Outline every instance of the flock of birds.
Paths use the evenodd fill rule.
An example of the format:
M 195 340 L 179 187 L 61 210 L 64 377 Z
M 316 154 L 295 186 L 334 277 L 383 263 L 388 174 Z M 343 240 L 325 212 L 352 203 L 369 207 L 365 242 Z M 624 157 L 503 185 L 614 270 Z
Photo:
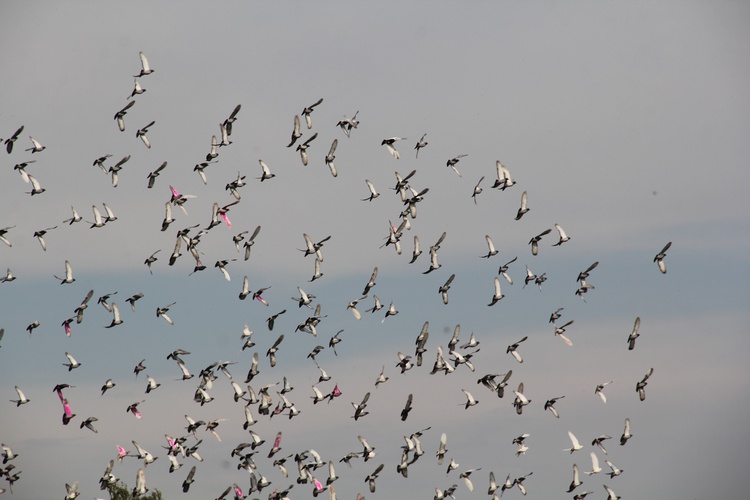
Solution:
M 234 484 L 217 486 L 217 498 L 248 498 L 268 493 L 269 500 L 324 495 L 337 499 L 336 483 L 342 465 L 348 470 L 368 468 L 364 481 L 370 494 L 376 493 L 376 481 L 387 473 L 406 477 L 414 467 L 440 467 L 446 469 L 446 483 L 435 486 L 434 500 L 459 497 L 462 488 L 472 492 L 480 470 L 489 475 L 487 495 L 494 500 L 515 491 L 522 496 L 533 490 L 534 472 L 513 476 L 494 471 L 489 464 L 469 469 L 460 468 L 461 457 L 448 457 L 448 436 L 432 426 L 404 435 L 401 450 L 381 450 L 366 439 L 367 423 L 357 437 L 360 446 L 343 457 L 323 457 L 314 449 L 300 449 L 282 439 L 282 432 L 263 436 L 255 429 L 272 424 L 274 416 L 292 420 L 313 410 L 300 400 L 339 405 L 347 379 L 333 380 L 315 358 L 327 348 L 317 344 L 301 363 L 313 362 L 320 376 L 305 395 L 295 390 L 287 376 L 273 372 L 285 338 L 308 334 L 317 339 L 326 316 L 315 295 L 297 285 L 292 301 L 311 313 L 293 330 L 280 334 L 265 352 L 272 378 L 261 383 L 261 351 L 254 350 L 253 327 L 245 324 L 239 348 L 252 352 L 245 361 L 217 361 L 199 370 L 188 368 L 190 352 L 177 348 L 166 357 L 178 367 L 182 380 L 195 384 L 194 404 L 203 407 L 216 399 L 212 394 L 215 385 L 229 383 L 234 403 L 245 413 L 242 428 L 248 438 L 226 450 L 241 473 Z M 113 448 L 113 458 L 101 466 L 100 490 L 112 492 L 118 480 L 115 474 L 123 461 L 140 461 L 131 493 L 135 499 L 156 488 L 146 480 L 149 467 L 168 467 L 170 474 L 188 464 L 181 492 L 189 493 L 193 481 L 202 480 L 200 447 L 213 446 L 202 441 L 207 432 L 223 445 L 218 428 L 238 424 L 229 418 L 193 419 L 188 412 L 183 423 L 159 421 L 156 415 L 143 415 L 139 407 L 162 385 L 146 372 L 145 397 L 122 409 L 146 423 L 169 429 L 160 453 L 150 452 L 133 439 L 131 448 L 120 443 L 102 443 Z M 463 343 L 459 324 L 446 346 L 429 343 L 429 320 L 416 335 L 414 354 L 397 353 L 393 360 L 384 360 L 382 372 L 373 375 L 373 390 L 412 369 L 422 369 L 425 354 L 433 361 L 430 374 L 449 375 L 460 369 L 476 372 L 479 389 L 507 402 L 521 416 L 532 401 L 511 369 L 502 374 L 482 370 L 491 360 L 480 355 L 479 341 L 474 333 Z M 213 204 L 210 222 L 178 229 L 169 259 L 161 259 L 159 248 L 143 262 L 151 276 L 157 261 L 173 267 L 189 253 L 193 275 L 209 268 L 199 244 L 218 226 L 234 227 L 228 214 L 242 202 L 242 188 L 249 183 L 241 173 L 225 185 L 232 202 Z M 430 190 L 415 187 L 416 169 L 405 175 L 396 174 L 393 188 L 403 208 L 383 225 L 383 245 L 402 255 L 402 245 L 413 242 L 409 263 L 414 265 L 423 253 L 418 236 L 404 237 L 416 225 L 417 209 Z M 572 481 L 560 489 L 580 500 L 593 493 L 580 487 L 579 462 L 588 476 L 609 476 L 610 481 L 600 485 L 610 500 L 621 498 L 615 492 L 622 470 L 616 466 L 605 447 L 609 434 L 596 436 L 588 447 L 569 430 L 570 455 L 581 456 L 572 466 Z M 67 337 L 82 323 L 93 298 L 112 318 L 106 328 L 122 328 L 125 320 L 114 292 L 101 295 L 90 289 L 61 325 Z M 386 322 L 399 313 L 393 301 L 386 306 L 375 293 L 379 267 L 373 268 L 363 290 L 345 306 L 359 322 L 363 317 L 359 303 L 371 301 L 366 311 Z M 289 148 L 295 148 L 303 166 L 308 166 L 310 150 L 319 133 L 304 134 L 313 129 L 312 113 L 324 102 L 321 98 L 294 116 Z M 238 104 L 213 135 L 208 153 L 193 168 L 207 186 L 206 169 L 218 162 L 219 152 L 231 144 L 242 107 Z M 119 220 L 110 206 L 92 206 L 90 222 L 73 207 L 71 217 L 32 234 L 46 253 L 46 234 L 76 224 L 87 224 L 96 231 Z M 99 420 L 94 415 L 78 416 L 74 411 L 74 386 L 59 382 L 52 388 L 62 407 L 62 425 L 77 425 L 83 430 L 98 433 Z M 5 431 L 0 472 L 9 491 L 26 477 L 20 473 L 24 450 L 12 442 L 12 434 Z M 126 117 L 146 90 L 144 80 L 155 72 L 141 52 L 141 71 L 134 76 L 134 86 L 125 106 L 113 115 L 119 131 L 126 132 Z M 311 283 L 323 277 L 324 249 L 333 235 L 318 239 L 306 234 L 300 235 L 302 256 L 313 260 Z M 177 207 L 186 217 L 193 197 L 170 185 L 160 230 L 166 232 L 175 221 L 172 210 Z M 502 286 L 515 284 L 510 271 L 517 257 L 501 265 L 488 288 L 487 306 L 496 306 L 504 297 Z M 248 262 L 253 245 L 262 239 L 261 226 L 237 232 L 232 238 L 233 249 Z M 35 158 L 14 165 L 33 197 L 47 192 L 33 173 Z M 243 276 L 238 298 L 270 306 L 267 291 L 272 285 L 251 288 L 248 276 Z M 115 163 L 107 153 L 92 163 L 109 176 L 115 189 L 129 154 Z M 566 332 L 574 320 L 561 324 L 562 306 L 548 317 L 556 336 L 568 346 L 574 346 Z M 507 167 L 498 160 L 492 190 L 506 191 L 516 185 Z M 428 263 L 422 275 L 440 270 L 439 251 L 447 236 L 445 232 L 427 249 Z M 595 262 L 578 274 L 576 295 L 582 299 L 595 288 L 588 280 L 599 264 Z M 351 402 L 354 422 L 367 418 L 371 395 L 368 391 Z M 353 138 L 360 123 L 357 113 L 336 123 L 346 138 Z M 16 155 L 25 128 L 21 126 L 2 142 L 8 155 Z M 523 286 L 536 285 L 541 292 L 547 273 L 536 274 L 526 265 Z M 521 365 L 524 337 L 506 347 L 507 359 Z M 63 286 L 76 283 L 74 266 L 66 259 L 60 276 L 54 276 Z M 338 139 L 333 139 L 324 160 L 333 177 L 339 176 L 335 163 Z M 631 333 L 623 336 L 623 349 L 635 350 L 641 319 L 636 317 Z M 166 162 L 148 174 L 144 189 L 156 189 L 159 176 L 169 173 Z M 384 138 L 381 144 L 394 159 L 401 159 L 397 147 L 406 137 Z M 537 256 L 543 239 L 553 231 L 551 226 L 529 239 L 531 256 Z M 0 241 L 9 248 L 20 235 L 12 226 L 0 228 Z M 154 119 L 134 133 L 147 149 L 153 147 L 147 133 L 158 124 Z M 557 419 L 564 419 L 555 406 L 564 394 L 537 404 Z M 633 384 L 640 401 L 647 399 L 645 390 L 654 368 Z M 517 458 L 528 453 L 528 432 L 513 439 Z M 231 283 L 229 267 L 237 258 L 217 259 L 213 266 Z M 442 303 L 447 305 L 455 274 L 451 274 L 437 291 Z M 11 402 L 21 408 L 33 402 L 18 384 Z M 608 381 L 592 383 L 591 391 L 606 405 Z M 464 409 L 469 411 L 483 399 L 464 387 Z M 46 147 L 30 135 L 30 147 L 23 152 L 42 158 Z M 551 246 L 558 247 L 572 240 L 560 224 L 553 224 L 558 238 Z M 364 179 L 368 194 L 361 201 L 371 203 L 381 194 L 370 179 Z M 271 333 L 279 317 L 288 311 L 283 305 L 266 318 L 266 327 Z M 78 481 L 73 477 L 65 487 L 65 500 L 79 497 Z M 277 176 L 261 159 L 259 183 L 270 182 Z M 623 416 L 623 431 L 618 444 L 624 447 L 632 437 L 629 418 Z M 406 422 L 416 401 L 410 392 L 398 418 Z M 102 401 L 117 388 L 117 377 L 105 381 L 100 389 Z M 666 273 L 665 261 L 670 242 L 653 258 L 661 273 Z M 529 212 L 528 193 L 523 190 L 515 221 Z M 327 346 L 338 357 L 337 347 L 344 339 L 341 329 L 330 337 Z M 486 235 L 487 253 L 479 256 L 489 260 L 500 253 L 490 236 Z M 158 306 L 156 316 L 173 325 L 168 313 L 175 302 Z M 445 166 L 460 177 L 459 164 L 466 153 L 449 159 Z M 134 314 L 145 293 L 139 292 L 125 299 Z M 67 373 L 85 366 L 65 351 Z M 133 365 L 134 378 L 147 369 L 148 355 Z M 415 144 L 415 160 L 428 144 L 425 133 Z M 0 282 L 5 288 L 17 278 L 9 267 Z M 471 191 L 473 203 L 482 192 L 482 176 Z M 394 468 L 378 459 L 401 456 Z M 31 336 L 41 323 L 35 320 L 26 329 Z M 237 372 L 248 370 L 244 378 Z

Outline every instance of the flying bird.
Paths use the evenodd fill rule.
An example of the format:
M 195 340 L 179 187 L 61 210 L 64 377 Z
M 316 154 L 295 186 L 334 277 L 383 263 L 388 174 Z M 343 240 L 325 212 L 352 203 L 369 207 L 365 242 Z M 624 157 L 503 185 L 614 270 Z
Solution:
M 317 131 L 303 143 L 298 145 L 296 149 L 300 154 L 301 160 L 304 166 L 308 166 L 308 157 L 307 150 L 311 142 L 318 136 Z
M 667 270 L 664 261 L 666 254 L 667 250 L 671 247 L 672 243 L 670 240 L 664 247 L 654 258 L 654 262 L 656 262 L 662 274 L 666 274 Z
M 645 393 L 645 388 L 647 384 L 647 380 L 650 378 L 653 373 L 653 368 L 650 368 L 644 376 L 641 381 L 636 384 L 636 392 L 638 393 L 640 401 L 644 401 L 646 396 Z
M 323 102 L 323 98 L 320 98 L 319 100 L 312 104 L 304 108 L 301 114 L 304 116 L 308 130 L 312 128 L 312 122 L 311 115 L 314 110 L 314 108 Z
M 15 143 L 24 129 L 24 125 L 23 125 L 17 129 L 13 135 L 4 141 L 4 143 L 6 146 L 6 151 L 8 155 L 12 153 L 14 143 Z
M 46 149 L 46 146 L 41 145 L 37 140 L 30 136 L 30 139 L 32 143 L 32 147 L 25 150 L 26 151 L 30 151 L 32 155 L 33 153 L 40 152 Z
M 119 130 L 122 132 L 125 130 L 125 126 L 124 117 L 129 109 L 135 104 L 135 100 L 131 101 L 114 115 L 114 119 L 115 119 L 118 125 Z
M 525 190 L 522 194 L 521 199 L 521 204 L 519 209 L 515 218 L 515 220 L 520 220 L 524 214 L 525 214 L 530 210 L 527 206 L 527 193 Z
M 396 141 L 400 140 L 404 140 L 407 138 L 399 137 L 393 137 L 387 138 L 382 140 L 381 145 L 385 145 L 390 153 L 395 159 L 399 159 L 400 155 L 393 145 Z
M 139 74 L 133 76 L 136 78 L 148 75 L 154 72 L 154 70 L 150 68 L 148 60 L 143 52 L 139 52 L 139 54 L 141 65 L 141 70 Z
M 460 177 L 461 177 L 461 173 L 457 170 L 456 165 L 460 160 L 460 159 L 465 157 L 469 155 L 466 154 L 462 154 L 448 160 L 445 165 L 450 168 Z M 475 188 L 475 194 L 476 192 L 476 186 Z M 475 200 L 476 202 L 476 198 L 474 198 Z M 478 182 L 477 187 L 479 184 Z
M 477 204 L 477 196 L 482 193 L 483 189 L 479 186 L 483 180 L 486 177 L 482 176 L 474 187 L 473 190 L 472 196 L 471 196 L 474 201 L 475 205 Z
M 551 229 L 547 229 L 542 232 L 536 236 L 532 237 L 532 239 L 528 241 L 531 246 L 532 250 L 532 255 L 536 256 L 538 253 L 538 243 L 542 238 L 542 237 L 551 232 Z
M 628 350 L 633 350 L 635 346 L 636 339 L 639 337 L 640 317 L 636 317 L 633 328 L 627 340 L 628 344 Z
M 141 139 L 145 146 L 150 149 L 151 148 L 151 144 L 147 136 L 148 129 L 155 124 L 155 121 L 151 121 L 150 123 L 140 129 L 136 133 L 136 137 Z
M 71 265 L 70 264 L 66 259 L 65 264 L 65 276 L 62 278 L 55 275 L 54 277 L 59 280 L 61 280 L 61 284 L 69 284 L 74 282 L 76 278 L 73 278 Z
M 416 144 L 414 149 L 416 150 L 416 156 L 414 157 L 418 158 L 418 155 L 420 150 L 428 145 L 428 142 L 424 140 L 427 134 L 425 133 Z
M 570 240 L 570 237 L 566 235 L 565 231 L 563 229 L 559 224 L 555 223 L 554 225 L 557 230 L 559 234 L 559 238 L 558 242 L 551 246 L 558 246 L 563 245 L 561 244 Z

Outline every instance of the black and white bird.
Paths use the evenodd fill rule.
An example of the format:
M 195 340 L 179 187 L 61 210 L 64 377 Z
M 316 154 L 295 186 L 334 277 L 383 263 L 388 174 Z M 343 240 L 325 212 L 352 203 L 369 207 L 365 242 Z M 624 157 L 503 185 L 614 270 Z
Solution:
M 672 243 L 670 240 L 664 247 L 653 259 L 657 264 L 662 274 L 666 274 L 667 270 L 664 261 L 666 254 L 667 250 L 671 247 Z
M 382 140 L 381 145 L 385 145 L 392 156 L 396 159 L 400 158 L 399 152 L 395 149 L 394 145 L 395 141 L 404 140 L 407 138 L 401 137 L 393 137 L 387 138 Z
M 457 170 L 456 166 L 459 161 L 463 158 L 469 155 L 465 154 L 461 154 L 450 159 L 446 162 L 446 166 L 450 168 L 460 177 L 461 177 L 461 173 Z
M 425 139 L 427 134 L 425 133 L 416 144 L 414 149 L 416 150 L 416 156 L 414 157 L 418 158 L 418 155 L 420 150 L 428 145 L 428 143 Z
M 651 367 L 641 380 L 636 385 L 636 392 L 638 393 L 640 401 L 644 401 L 646 396 L 645 393 L 645 388 L 647 384 L 648 379 L 650 378 L 653 373 L 654 369 Z
M 151 144 L 147 136 L 148 129 L 155 124 L 155 121 L 151 121 L 150 123 L 143 127 L 139 129 L 136 133 L 136 137 L 141 139 L 145 146 L 150 149 L 151 148 Z
M 152 68 L 151 70 L 148 60 L 143 52 L 139 52 L 140 61 L 142 67 L 140 72 L 138 75 L 134 75 L 135 78 L 148 75 L 153 73 L 154 71 Z
M 311 115 L 315 107 L 319 105 L 323 102 L 323 98 L 320 98 L 319 100 L 312 104 L 304 108 L 301 114 L 304 116 L 308 130 L 312 128 L 312 122 Z
M 524 214 L 525 214 L 530 210 L 527 206 L 527 193 L 525 190 L 522 194 L 521 199 L 521 203 L 520 207 L 517 212 L 517 214 L 515 218 L 515 220 L 520 220 Z
M 559 241 L 552 246 L 559 246 L 566 242 L 570 240 L 570 238 L 559 224 L 555 223 L 554 225 L 557 230 L 559 234 Z
M 61 284 L 69 284 L 74 282 L 75 280 L 72 273 L 72 269 L 70 264 L 67 259 L 65 262 L 65 276 L 61 278 L 55 275 L 54 277 L 59 280 L 61 280 Z
M 636 317 L 633 328 L 627 340 L 628 344 L 628 350 L 633 350 L 635 346 L 636 340 L 639 336 L 640 321 L 641 323 L 640 317 Z

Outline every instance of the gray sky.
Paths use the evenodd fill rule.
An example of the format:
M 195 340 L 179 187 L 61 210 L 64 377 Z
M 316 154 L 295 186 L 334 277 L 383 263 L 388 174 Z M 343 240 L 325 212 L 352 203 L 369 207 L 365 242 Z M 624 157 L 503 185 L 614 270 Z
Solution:
M 192 374 L 217 360 L 238 362 L 229 368 L 241 387 L 255 349 L 262 360 L 253 388 L 288 378 L 295 387 L 288 397 L 302 413 L 296 419 L 259 417 L 252 429 L 266 440 L 255 457 L 259 472 L 273 483 L 256 498 L 296 481 L 294 463 L 286 480 L 266 457 L 276 432 L 283 431 L 281 456 L 313 448 L 337 465 L 339 498 L 432 498 L 435 489 L 457 484 L 456 498 L 483 498 L 490 470 L 500 480 L 534 471 L 525 484 L 530 499 L 567 495 L 573 464 L 590 471 L 591 439 L 609 433 L 605 470 L 578 487 L 602 499 L 606 483 L 624 498 L 739 498 L 748 461 L 747 401 L 750 373 L 746 367 L 750 233 L 747 202 L 750 56 L 746 29 L 750 8 L 742 2 L 652 2 L 341 3 L 120 3 L 11 1 L 3 3 L 0 30 L 3 91 L 0 97 L 0 138 L 25 125 L 10 155 L 0 151 L 0 224 L 13 246 L 0 245 L 0 265 L 18 277 L 0 285 L 0 376 L 5 403 L 0 404 L 1 439 L 20 455 L 13 462 L 22 473 L 13 493 L 22 499 L 63 496 L 65 483 L 79 481 L 82 498 L 102 496 L 97 481 L 120 444 L 130 450 L 134 439 L 160 459 L 146 468 L 147 486 L 175 499 L 191 465 L 198 465 L 190 497 L 214 498 L 233 482 L 248 490 L 248 475 L 229 454 L 237 443 L 248 440 L 242 403 L 234 403 L 229 382 L 220 372 L 205 406 L 192 401 L 198 378 L 179 382 L 180 370 L 166 355 L 179 347 Z M 225 205 L 235 200 L 223 187 L 239 174 L 247 177 L 241 200 L 228 214 L 233 225 L 211 228 L 198 245 L 206 270 L 189 276 L 195 263 L 186 248 L 173 267 L 167 265 L 178 228 L 209 225 L 213 202 Z M 186 457 L 181 469 L 169 475 L 164 435 L 185 435 L 185 414 L 207 421 L 220 418 L 221 442 L 200 429 L 202 464 Z M 381 246 L 404 206 L 393 190 L 396 170 L 403 175 L 417 169 L 409 183 L 417 190 L 430 189 L 402 238 L 403 254 Z M 473 373 L 462 365 L 451 375 L 429 375 L 439 344 L 445 348 L 457 323 L 464 343 L 472 332 L 480 342 Z M 523 382 L 531 404 L 518 416 L 509 391 L 501 400 L 475 382 L 483 374 L 513 371 L 509 389 Z M 242 105 L 231 136 L 203 183 L 192 167 L 206 158 L 213 136 L 238 103 Z M 289 142 L 294 114 L 323 97 L 298 143 L 316 132 L 306 168 Z M 292 303 L 298 286 L 316 295 L 325 315 L 315 337 L 294 330 L 311 312 Z M 403 479 L 396 471 L 404 436 L 428 427 L 421 441 L 426 452 Z M 424 321 L 431 322 L 424 366 L 399 374 L 397 352 L 411 354 Z M 143 87 L 120 132 L 112 116 L 125 105 L 140 67 L 138 52 L 144 51 L 155 73 L 138 79 Z M 170 186 L 194 196 L 166 232 L 160 230 Z M 302 256 L 303 232 L 324 243 L 323 277 L 310 284 L 314 259 Z M 319 370 L 305 355 L 342 329 L 337 357 L 326 347 L 317 360 L 334 379 L 317 385 Z M 119 219 L 94 230 L 85 221 L 67 226 L 71 204 L 87 222 L 106 202 Z M 83 320 L 67 338 L 61 325 L 91 288 L 96 291 Z M 262 226 L 248 261 L 233 248 L 232 235 Z M 528 240 L 558 222 L 572 239 L 557 248 L 554 228 L 532 257 Z M 337 461 L 350 451 L 360 451 L 359 434 L 379 452 L 372 461 L 353 460 L 351 469 Z M 488 309 L 498 266 L 517 256 L 502 287 L 505 299 Z M 116 186 L 91 162 L 109 153 L 108 167 L 130 154 Z M 125 323 L 107 330 L 112 317 L 95 299 L 114 291 Z M 548 317 L 559 306 L 563 311 L 572 347 L 555 338 Z M 507 165 L 517 185 L 504 191 L 492 189 L 497 159 Z M 252 290 L 267 286 L 268 307 L 237 297 L 246 274 Z M 586 303 L 574 295 L 577 274 L 596 260 Z M 360 322 L 345 307 L 357 297 L 377 265 L 378 283 L 359 305 Z M 114 474 L 132 486 L 142 461 L 130 458 L 116 464 Z M 65 427 L 54 385 L 74 384 L 64 393 L 77 416 Z M 34 197 L 13 166 L 34 159 L 26 169 L 47 191 Z M 311 404 L 313 383 L 328 393 L 336 383 L 344 394 L 330 404 Z M 372 293 L 400 311 L 393 318 L 363 312 L 373 305 Z M 526 266 L 549 277 L 541 293 L 534 284 L 522 289 Z M 446 231 L 439 253 L 440 269 L 428 275 L 429 248 Z M 360 126 L 347 138 L 335 123 L 359 111 Z M 370 391 L 369 415 L 355 422 L 351 405 Z M 275 369 L 263 355 L 280 334 L 284 334 Z M 634 386 L 652 366 L 646 401 L 639 402 Z M 449 451 L 442 466 L 434 456 L 441 433 L 447 433 Z M 335 138 L 337 178 L 331 176 L 323 160 Z M 386 464 L 372 495 L 363 479 L 381 463 Z M 559 421 L 542 408 L 546 399 L 561 395 Z M 521 365 L 505 352 L 506 346 L 524 337 Z M 516 458 L 512 439 L 528 432 L 528 453 Z M 638 315 L 641 335 L 632 353 L 625 342 Z M 155 308 L 172 303 L 173 327 L 154 315 Z M 241 351 L 243 325 L 254 330 L 255 348 Z M 478 468 L 471 493 L 457 476 L 466 469 Z M 401 160 L 394 159 L 380 142 L 396 135 Z M 652 258 L 670 240 L 664 276 Z M 635 436 L 625 447 L 617 444 L 628 416 Z M 456 275 L 445 306 L 437 290 L 452 273 Z M 531 210 L 519 221 L 513 220 L 525 189 Z M 152 120 L 149 150 L 134 134 Z M 59 285 L 65 261 L 70 261 L 76 282 Z M 146 176 L 166 160 L 169 164 L 149 190 Z M 97 416 L 98 435 L 78 427 L 87 416 Z M 410 392 L 415 406 L 405 423 L 398 416 Z M 570 456 L 568 430 L 577 436 L 585 448 Z M 290 498 L 309 498 L 313 487 L 296 484 Z M 52 226 L 44 252 L 32 233 Z M 229 259 L 230 283 L 213 266 L 219 259 Z M 500 254 L 486 260 L 485 235 L 491 236 Z M 609 381 L 606 406 L 593 392 L 597 384 Z M 605 477 L 607 458 L 624 471 L 620 477 Z M 465 410 L 462 388 L 471 391 L 480 404 Z M 125 411 L 129 404 L 143 400 L 141 421 Z M 277 175 L 261 184 L 259 158 Z M 144 394 L 147 373 L 162 384 L 154 393 Z M 16 409 L 16 384 L 33 401 Z M 414 234 L 425 252 L 410 265 Z M 426 132 L 429 145 L 415 158 L 414 144 Z M 136 292 L 145 293 L 133 312 L 124 300 Z M 384 365 L 390 380 L 376 390 L 373 384 Z M 369 204 L 365 178 L 382 194 Z M 142 262 L 159 249 L 152 276 Z M 460 154 L 460 178 L 445 161 Z M 68 373 L 65 351 L 83 364 Z M 108 377 L 118 385 L 102 397 L 99 389 Z M 265 319 L 287 308 L 269 333 Z M 47 148 L 32 156 L 30 134 Z M 132 368 L 143 358 L 148 369 L 136 379 Z M 474 205 L 471 191 L 483 175 L 482 191 Z M 41 325 L 29 337 L 24 328 L 37 319 Z M 446 475 L 451 456 L 461 465 Z M 314 472 L 325 483 L 326 469 Z

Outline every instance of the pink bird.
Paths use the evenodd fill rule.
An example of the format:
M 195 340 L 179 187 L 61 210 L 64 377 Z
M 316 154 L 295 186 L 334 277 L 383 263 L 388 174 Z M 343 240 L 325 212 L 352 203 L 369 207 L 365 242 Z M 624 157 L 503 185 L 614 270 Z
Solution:
M 282 431 L 279 431 L 276 436 L 273 446 L 269 453 L 268 458 L 272 458 L 272 456 L 281 450 L 280 444 L 282 435 Z
M 232 485 L 234 486 L 233 487 L 235 492 L 235 499 L 241 499 L 245 498 L 242 491 L 236 483 Z
M 124 457 L 128 456 L 130 452 L 126 450 L 121 446 L 117 445 L 118 451 L 117 459 L 120 463 Z
M 70 325 L 74 319 L 75 318 L 68 318 L 61 324 L 64 328 L 66 335 L 67 336 L 71 336 L 71 330 Z
M 142 418 L 142 414 L 138 411 L 138 405 L 146 401 L 144 400 L 142 401 L 133 403 L 129 405 L 126 411 L 130 411 L 136 418 L 140 419 Z
M 270 288 L 270 285 L 269 287 L 261 288 L 255 292 L 253 294 L 253 299 L 255 299 L 267 306 L 269 305 L 267 301 L 261 296 L 264 291 Z
M 229 206 L 230 207 L 239 203 L 239 201 L 236 201 L 224 206 L 220 208 L 218 213 L 220 215 L 227 225 L 227 226 L 231 228 L 232 226 L 231 222 L 226 214 L 229 210 Z
M 62 419 L 64 425 L 68 425 L 68 424 L 73 417 L 75 417 L 75 414 L 73 414 L 71 409 L 68 403 L 67 399 L 63 398 L 62 401 L 64 409 L 64 413 Z

